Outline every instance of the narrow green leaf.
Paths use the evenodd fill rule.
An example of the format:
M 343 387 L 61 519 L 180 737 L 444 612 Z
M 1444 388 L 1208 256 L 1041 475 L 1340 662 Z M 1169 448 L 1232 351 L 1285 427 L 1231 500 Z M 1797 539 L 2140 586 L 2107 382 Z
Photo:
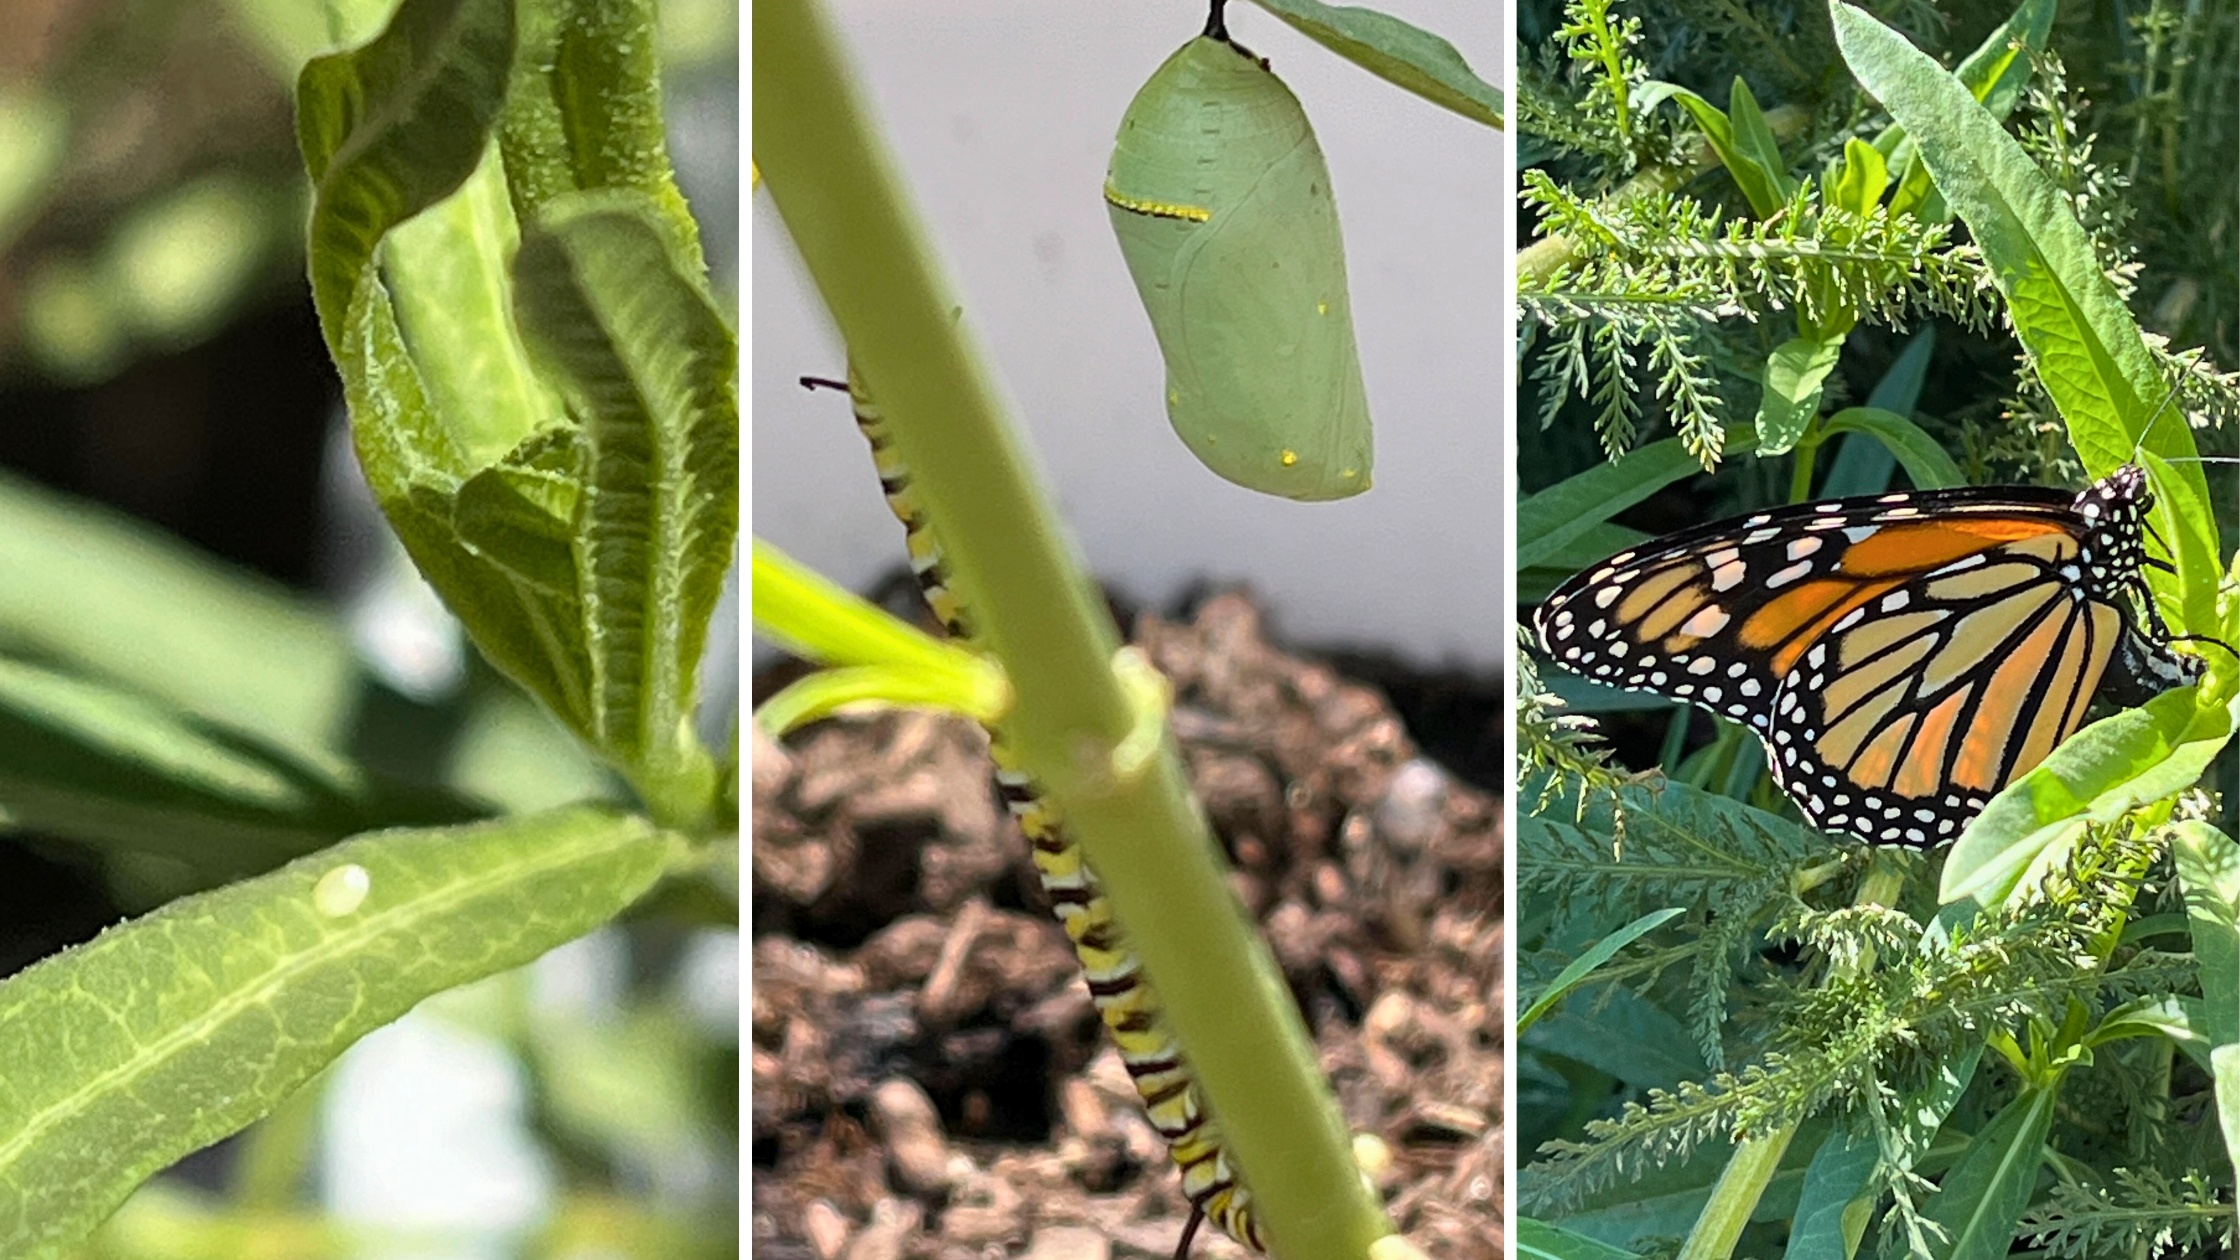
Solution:
M 1873 1200 L 1863 1192 L 1881 1154 L 1875 1138 L 1838 1128 L 1824 1139 L 1806 1170 L 1796 1214 L 1784 1254 L 1784 1260 L 1851 1260 L 1873 1214 Z
M 2004 120 L 2013 109 L 2034 70 L 2032 55 L 2044 50 L 2056 9 L 2055 0 L 2026 0 L 1953 70 L 1955 75 L 1996 119 Z M 1887 157 L 1899 188 L 1889 207 L 1893 215 L 1911 212 L 1927 222 L 1947 222 L 1952 214 L 1919 159 L 1918 148 L 1901 126 L 1893 125 L 1877 136 L 1873 146 Z
M 872 665 L 966 677 L 984 673 L 1000 680 L 1000 670 L 991 662 L 955 642 L 937 639 L 904 622 L 803 565 L 758 537 L 753 543 L 751 559 L 751 596 L 756 633 L 808 660 L 829 665 Z
M 1502 90 L 1479 78 L 1449 41 L 1385 13 L 1364 7 L 1327 5 L 1317 0 L 1255 0 L 1260 6 L 1305 35 L 1375 75 L 1458 114 L 1494 128 L 1504 127 Z
M 1644 445 L 1610 463 L 1599 465 L 1522 500 L 1517 509 L 1518 568 L 1522 569 L 1550 562 L 1566 548 L 1617 513 L 1650 497 L 1665 486 L 1701 472 L 1701 463 L 1674 437 Z M 1755 433 L 1730 430 L 1725 447 L 1730 454 L 1746 453 L 1755 446 Z
M 1676 1089 L 1681 1083 L 1701 1079 L 1709 1070 L 1687 1029 L 1670 1011 L 1623 988 L 1613 989 L 1597 1003 L 1592 1016 L 1561 1007 L 1543 1016 L 1518 1044 L 1536 1053 L 1553 1053 L 1598 1069 L 1635 1088 Z
M 460 822 L 487 814 L 487 808 L 442 792 L 389 783 L 328 753 L 280 746 L 252 733 L 220 727 L 145 697 L 22 663 L 0 659 L 0 805 L 12 824 L 103 847 L 157 853 L 185 861 L 213 880 L 257 873 L 360 832 L 380 827 Z
M 2177 996 L 2165 994 L 2138 997 L 2109 1011 L 2092 1030 L 2083 1043 L 2088 1048 L 2144 1037 L 2164 1037 L 2196 1059 L 2204 1059 L 2211 1048 L 2210 1039 L 2196 1022 L 2196 1012 Z
M 1845 143 L 1844 158 L 1833 188 L 1832 203 L 1863 217 L 1871 215 L 1888 186 L 1888 170 L 1882 154 L 1860 138 L 1850 136 Z
M 358 289 L 371 277 L 376 246 L 392 227 L 455 191 L 479 165 L 510 72 L 514 35 L 512 0 L 404 0 L 381 35 L 361 47 L 312 60 L 297 79 L 298 139 L 314 185 L 309 254 L 313 295 L 330 350 L 338 349 Z
M 2229 1160 L 2240 1169 L 2240 1045 L 2217 1046 L 2210 1055 L 2217 1106 L 2218 1122 Z
M 1798 336 L 1774 349 L 1764 369 L 1760 408 L 1755 418 L 1761 455 L 1780 455 L 1792 450 L 1818 412 L 1825 381 L 1838 359 L 1848 331 L 1826 336 Z
M 1668 97 L 1677 101 L 1689 114 L 1758 217 L 1765 218 L 1777 213 L 1786 203 L 1786 196 L 1777 177 L 1737 144 L 1733 125 L 1728 115 L 1692 91 L 1670 84 L 1652 83 L 1644 86 L 1658 90 L 1654 93 L 1644 92 L 1644 104 Z
M 467 628 L 477 647 L 499 670 L 534 695 L 570 729 L 590 738 L 589 665 L 572 546 L 575 522 L 555 511 L 576 489 L 574 435 L 556 430 L 531 435 L 496 466 L 473 471 L 462 451 L 434 413 L 382 287 L 377 282 L 359 289 L 336 355 L 361 466 L 412 561 Z M 563 563 L 552 551 L 565 539 L 571 544 Z
M 2045 1143 L 2054 1111 L 2057 1088 L 2029 1087 L 1977 1133 L 1958 1163 L 1947 1174 L 1926 1206 L 1926 1217 L 1944 1228 L 1948 1237 L 1931 1247 L 1935 1260 L 1995 1260 L 2008 1254 L 2019 1221 L 2032 1200 Z
M 1651 536 L 1642 531 L 1604 522 L 1593 525 L 1557 548 L 1538 564 L 1520 570 L 1515 581 L 1514 598 L 1521 605 L 1536 604 L 1574 573 L 1599 560 L 1647 541 Z
M 1820 427 L 1823 437 L 1847 432 L 1864 434 L 1881 443 L 1899 461 L 1918 490 L 1946 488 L 1966 484 L 1958 466 L 1936 441 L 1905 415 L 1872 406 L 1849 408 L 1834 414 Z
M 736 340 L 694 273 L 696 262 L 664 235 L 657 208 L 637 193 L 579 194 L 553 201 L 526 234 L 515 263 L 518 318 L 534 353 L 557 380 L 581 426 L 587 461 L 578 553 L 585 639 L 591 646 L 593 736 L 612 753 L 664 821 L 689 822 L 713 807 L 713 766 L 691 729 L 700 657 L 738 532 Z
M 348 633 L 334 618 L 265 578 L 227 566 L 144 524 L 0 473 L 0 651 L 65 667 L 290 748 L 337 747 L 347 735 L 360 682 Z
M 1002 702 L 1009 697 L 999 681 L 992 694 L 969 675 L 933 674 L 890 666 L 857 666 L 825 669 L 794 681 L 755 709 L 754 720 L 763 731 L 776 739 L 809 724 L 851 708 L 915 708 L 957 714 L 987 723 L 1001 716 Z
M 1584 982 L 1591 973 L 1629 944 L 1667 921 L 1684 913 L 1684 907 L 1670 907 L 1644 915 L 1605 937 L 1564 968 L 1550 983 L 1548 987 L 1517 1020 L 1517 1031 L 1520 1035 L 1527 1030 L 1567 994 Z
M 2188 821 L 2171 826 L 2171 847 L 2190 925 L 2193 958 L 2200 974 L 2204 1014 L 2203 1032 L 2216 1048 L 2240 1044 L 2240 845 L 2207 823 Z
M 1776 208 L 1785 204 L 1797 187 L 1797 181 L 1788 174 L 1786 162 L 1779 151 L 1779 145 L 1746 81 L 1738 74 L 1731 82 L 1728 115 L 1736 151 L 1765 174 L 1779 199 Z M 1761 210 L 1761 217 L 1770 212 Z
M 1589 1237 L 1566 1230 L 1531 1217 L 1522 1217 L 1517 1220 L 1515 1240 L 1517 1260 L 1633 1260 L 1635 1253 Z
M 477 171 L 455 193 L 395 227 L 383 242 L 383 276 L 407 345 L 436 412 L 471 466 L 498 461 L 527 436 L 562 420 L 559 398 L 534 373 L 513 325 L 507 264 L 520 238 L 495 147 L 489 146 Z
M 2085 727 L 2057 748 L 2044 762 L 1997 794 L 1955 842 L 1941 875 L 1940 902 L 1949 903 L 1972 897 L 1988 905 L 2002 900 L 2020 886 L 2029 872 L 2059 860 L 2086 822 L 2110 823 L 2138 805 L 2168 797 L 2196 781 L 2230 738 L 2233 714 L 2224 707 L 2199 707 L 2197 688 L 2183 688 Z
M 45 1258 L 85 1234 L 154 1171 L 257 1120 L 357 1040 L 436 992 L 519 965 L 612 919 L 650 887 L 673 855 L 674 840 L 629 817 L 579 809 L 473 826 L 369 834 L 250 881 L 182 899 L 0 983 L 0 1254 Z
M 2148 423 L 2165 388 L 2136 323 L 2104 273 L 2069 201 L 1965 85 L 1875 18 L 1839 0 L 1829 0 L 1838 42 L 1854 74 L 1916 141 L 1941 193 L 1967 223 L 2004 297 L 2016 329 L 2061 413 L 2087 471 L 2097 478 L 2132 460 L 2142 440 L 2148 452 L 2191 459 L 2195 450 L 2187 425 Z M 2155 486 L 2181 527 L 2170 539 L 2178 573 L 2147 575 L 2164 605 L 2179 609 L 2180 629 L 2214 630 L 2218 549 L 2201 468 L 2188 462 Z
M 704 285 L 697 228 L 676 185 L 666 147 L 666 127 L 661 108 L 658 20 L 654 0 L 522 0 L 519 49 L 500 127 L 505 164 L 518 215 L 525 223 L 543 213 L 549 202 L 573 192 L 636 191 L 651 203 L 662 229 L 693 262 L 690 273 Z
M 1868 435 L 1854 435 L 1842 441 L 1822 488 L 1828 498 L 1880 493 L 1887 490 L 1895 459 L 1892 448 Z M 1909 418 L 1916 409 L 1935 342 L 1935 324 L 1925 322 L 1908 342 L 1906 348 L 1876 384 L 1865 406 Z M 1917 488 L 1929 488 L 1917 481 Z M 1956 476 L 1952 484 L 1962 484 Z

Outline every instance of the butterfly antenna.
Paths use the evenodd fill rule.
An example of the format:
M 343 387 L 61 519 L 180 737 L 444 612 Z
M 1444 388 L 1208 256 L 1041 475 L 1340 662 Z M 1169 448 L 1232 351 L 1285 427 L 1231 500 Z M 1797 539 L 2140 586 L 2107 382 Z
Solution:
M 2192 363 L 2188 363 L 2142 428 L 2135 444 L 2131 462 L 2136 462 L 2153 427 L 2172 403 L 2182 392 L 2185 380 L 2185 372 L 2191 371 Z
M 801 376 L 798 383 L 805 389 L 814 390 L 822 388 L 847 392 L 849 387 L 846 382 L 824 377 L 812 376 Z
M 2213 636 L 2188 634 L 2171 636 L 2171 641 L 2175 642 L 2180 641 L 2203 642 L 2214 644 L 2234 656 L 2236 660 L 2240 660 L 2240 649 L 2236 649 L 2231 645 Z

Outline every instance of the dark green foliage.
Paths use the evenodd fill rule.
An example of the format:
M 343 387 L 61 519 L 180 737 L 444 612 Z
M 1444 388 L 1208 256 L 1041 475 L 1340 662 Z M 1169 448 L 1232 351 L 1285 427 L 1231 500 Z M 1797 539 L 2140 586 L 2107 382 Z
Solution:
M 1765 774 L 1754 736 L 1694 710 L 1520 666 L 1519 1005 L 1531 1002 L 1566 965 L 1619 926 L 1664 907 L 1683 912 L 1610 958 L 1536 1026 L 1520 1048 L 1520 1211 L 1639 1254 L 1669 1254 L 1734 1187 L 1717 1181 L 1740 1141 L 1789 1140 L 1749 1195 L 1730 1255 L 2195 1255 L 2233 1246 L 2233 1168 L 2219 1129 L 2197 959 L 2169 855 L 2172 821 L 2232 822 L 2214 793 L 2195 790 L 2082 831 L 2027 894 L 1990 905 L 1936 902 L 1941 854 L 1868 854 L 1813 833 Z M 2046 390 L 1976 238 L 1845 63 L 1822 2 L 1539 0 L 1520 12 L 1520 80 L 1513 104 L 1523 170 L 1520 379 L 1522 516 L 1534 519 L 1532 497 L 1670 431 L 1710 475 L 1663 482 L 1536 552 L 1518 587 L 1527 604 L 1577 568 L 1652 534 L 1817 495 L 1902 488 L 1904 467 L 1976 483 L 2082 484 L 2072 381 Z M 2240 423 L 2240 251 L 2235 13 L 2165 1 L 2125 8 L 1961 2 L 1873 4 L 1871 14 L 1938 58 L 2004 125 L 2086 231 L 2083 270 L 2104 273 L 2136 322 L 2174 400 L 2150 424 L 2186 426 L 2204 455 L 2232 455 Z M 2235 533 L 2229 471 L 2209 468 L 2218 535 Z M 1873 426 L 1831 421 L 1861 405 L 1877 408 Z M 2230 785 L 2229 752 L 2204 786 Z

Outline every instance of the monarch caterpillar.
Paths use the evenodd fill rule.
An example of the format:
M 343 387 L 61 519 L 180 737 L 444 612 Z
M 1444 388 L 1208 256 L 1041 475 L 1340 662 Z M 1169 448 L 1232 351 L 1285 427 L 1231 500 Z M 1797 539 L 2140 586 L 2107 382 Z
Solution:
M 1264 63 L 1229 41 L 1216 3 L 1206 32 L 1170 56 L 1136 94 L 1121 122 L 1103 191 L 1109 216 L 1165 360 L 1165 404 L 1174 431 L 1209 470 L 1246 488 L 1299 500 L 1330 500 L 1358 494 L 1371 485 L 1372 432 L 1350 315 L 1341 235 L 1326 163 L 1300 103 Z
M 2200 679 L 2202 660 L 2176 654 L 2142 575 L 2145 567 L 2170 567 L 2146 554 L 2142 534 L 2152 499 L 2143 468 L 2130 463 L 2076 495 L 2033 487 L 1969 487 L 1796 505 L 1675 533 L 1613 556 L 1566 581 L 1541 604 L 1534 619 L 1541 649 L 1573 672 L 1610 685 L 1678 699 L 1748 724 L 1764 744 L 1773 774 L 1814 826 L 1877 844 L 1925 848 L 1953 840 L 1995 793 L 2032 769 L 2082 724 L 2087 706 L 2104 682 L 2127 703 Z
M 1158 999 L 1083 853 L 993 726 L 987 729 L 999 792 L 1030 845 L 1037 875 L 1081 962 L 1094 1005 L 1119 1051 L 1152 1124 L 1165 1141 L 1193 1211 L 1192 1231 L 1200 1214 L 1254 1252 L 1264 1250 L 1247 1191 L 1232 1168 L 1218 1124 L 1208 1112 L 1179 1045 L 1165 1025 Z M 914 576 L 935 617 L 952 637 L 969 643 L 975 639 L 969 615 L 945 581 L 941 541 L 913 491 L 911 474 L 891 442 L 881 413 L 853 371 L 846 383 L 804 377 L 803 384 L 847 389 L 858 427 L 869 444 L 889 509 L 903 526 Z

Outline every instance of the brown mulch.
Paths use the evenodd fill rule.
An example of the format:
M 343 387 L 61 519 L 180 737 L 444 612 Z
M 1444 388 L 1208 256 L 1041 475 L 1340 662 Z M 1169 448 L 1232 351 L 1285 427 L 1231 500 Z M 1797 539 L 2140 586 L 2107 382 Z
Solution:
M 752 1239 L 759 1260 L 976 1260 L 1003 1255 L 1062 1260 L 1171 1255 L 1187 1213 L 1172 1168 L 1099 1024 L 1063 933 L 1047 914 L 1023 842 L 993 793 L 983 734 L 971 723 L 919 712 L 820 723 L 781 747 L 758 737 L 753 749 Z M 1271 647 L 1250 601 L 1228 593 L 1207 600 L 1187 625 L 1140 616 L 1133 640 L 1174 683 L 1174 722 L 1200 795 L 1234 863 L 1233 888 L 1260 921 L 1317 1040 L 1323 1065 L 1353 1130 L 1383 1143 L 1376 1179 L 1395 1223 L 1430 1255 L 1475 1260 L 1500 1256 L 1502 876 L 1498 802 L 1421 757 L 1382 693 Z M 1243 1250 L 1207 1228 L 1193 1250 L 1200 1257 L 1240 1256 Z

